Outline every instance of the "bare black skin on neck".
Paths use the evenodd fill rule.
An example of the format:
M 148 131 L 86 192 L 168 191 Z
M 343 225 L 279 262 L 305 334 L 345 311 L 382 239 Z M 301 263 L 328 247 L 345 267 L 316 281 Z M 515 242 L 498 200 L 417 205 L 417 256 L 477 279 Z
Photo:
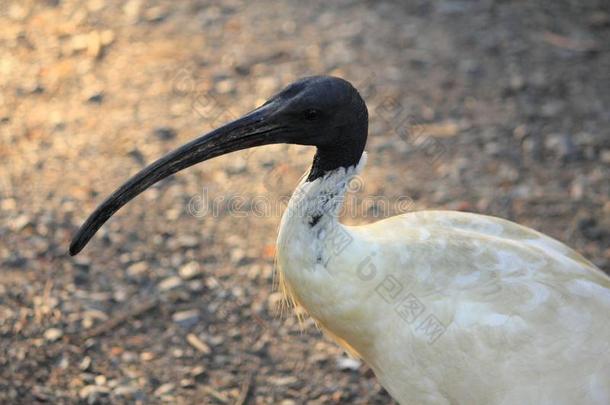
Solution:
M 352 126 L 345 128 L 346 136 L 341 136 L 335 144 L 327 146 L 318 147 L 312 163 L 312 167 L 306 181 L 311 182 L 338 168 L 347 168 L 352 167 L 358 164 L 362 156 L 366 142 L 366 136 L 368 120 L 364 127 Z M 347 133 L 353 134 L 348 137 Z M 345 142 L 340 141 L 345 138 Z

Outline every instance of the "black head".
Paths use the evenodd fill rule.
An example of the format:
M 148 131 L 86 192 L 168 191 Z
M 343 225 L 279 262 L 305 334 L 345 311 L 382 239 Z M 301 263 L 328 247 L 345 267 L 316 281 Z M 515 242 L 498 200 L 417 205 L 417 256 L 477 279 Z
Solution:
M 368 114 L 365 102 L 354 87 L 348 82 L 340 78 L 328 76 L 314 76 L 302 79 L 292 84 L 270 99 L 264 106 L 274 106 L 269 119 L 283 125 L 287 143 L 316 146 L 317 152 L 308 180 L 313 180 L 336 168 L 353 166 L 359 162 L 366 143 L 368 128 Z
M 348 82 L 339 78 L 327 76 L 313 76 L 295 82 L 274 96 L 261 106 L 242 117 L 188 143 L 156 161 L 135 175 L 112 194 L 93 212 L 74 237 L 69 251 L 73 255 L 78 253 L 107 219 L 130 200 L 159 180 L 197 163 L 232 152 L 261 145 L 284 143 L 317 146 L 317 151 L 308 180 L 312 181 L 337 168 L 354 166 L 359 162 L 366 143 L 368 127 L 368 115 L 366 105 L 355 88 Z

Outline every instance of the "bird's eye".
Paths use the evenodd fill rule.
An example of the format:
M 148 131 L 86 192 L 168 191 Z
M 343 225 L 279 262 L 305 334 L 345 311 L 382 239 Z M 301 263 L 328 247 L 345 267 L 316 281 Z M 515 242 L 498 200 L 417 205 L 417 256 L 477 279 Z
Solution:
M 309 121 L 313 121 L 319 118 L 320 114 L 320 111 L 316 109 L 306 109 L 303 114 L 305 119 Z

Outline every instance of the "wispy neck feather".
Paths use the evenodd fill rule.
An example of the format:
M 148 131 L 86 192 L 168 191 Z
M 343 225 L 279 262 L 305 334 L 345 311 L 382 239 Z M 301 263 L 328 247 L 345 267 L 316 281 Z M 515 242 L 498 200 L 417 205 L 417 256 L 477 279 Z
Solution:
M 277 244 L 278 256 L 278 284 L 289 306 L 302 305 L 302 301 L 294 288 L 296 281 L 289 283 L 287 272 L 293 270 L 292 276 L 297 277 L 294 272 L 301 273 L 314 271 L 316 267 L 327 262 L 325 258 L 324 233 L 335 228 L 343 227 L 338 221 L 338 215 L 343 203 L 343 198 L 348 186 L 349 181 L 363 170 L 367 159 L 364 151 L 358 163 L 349 167 L 335 169 L 312 181 L 305 179 L 299 184 L 289 202 L 281 221 Z
M 361 172 L 366 163 L 367 157 L 366 152 L 363 152 L 357 164 L 346 168 L 342 167 L 332 170 L 311 181 L 309 177 L 301 182 L 295 191 L 288 205 L 286 214 L 292 217 L 297 216 L 302 220 L 300 221 L 312 227 L 323 221 L 336 220 L 343 203 L 348 184 L 352 177 Z

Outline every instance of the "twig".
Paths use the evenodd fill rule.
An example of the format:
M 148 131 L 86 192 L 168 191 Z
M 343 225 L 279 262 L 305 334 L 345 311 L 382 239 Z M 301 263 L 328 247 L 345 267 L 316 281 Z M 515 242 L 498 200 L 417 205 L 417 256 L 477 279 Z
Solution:
M 556 47 L 562 48 L 574 51 L 579 51 L 583 52 L 590 51 L 594 51 L 598 49 L 598 46 L 596 42 L 591 40 L 579 40 L 554 33 L 547 31 L 543 33 L 543 40 L 548 43 Z
M 196 349 L 201 352 L 205 354 L 210 354 L 211 350 L 209 346 L 199 338 L 199 337 L 192 333 L 191 333 L 187 335 L 186 339 L 189 344 Z
M 114 317 L 109 319 L 101 324 L 95 327 L 85 334 L 85 339 L 87 339 L 101 335 L 115 328 L 130 319 L 138 316 L 151 310 L 159 304 L 159 298 L 152 298 L 154 299 L 149 299 L 137 304 L 131 309 L 118 314 Z
M 210 387 L 206 386 L 205 385 L 202 389 L 205 393 L 211 396 L 220 402 L 224 404 L 229 403 L 229 400 L 224 395 Z
M 244 381 L 241 386 L 240 395 L 237 400 L 236 399 L 235 405 L 243 405 L 245 404 L 249 394 L 251 386 L 253 376 L 252 374 L 248 374 L 244 380 Z

